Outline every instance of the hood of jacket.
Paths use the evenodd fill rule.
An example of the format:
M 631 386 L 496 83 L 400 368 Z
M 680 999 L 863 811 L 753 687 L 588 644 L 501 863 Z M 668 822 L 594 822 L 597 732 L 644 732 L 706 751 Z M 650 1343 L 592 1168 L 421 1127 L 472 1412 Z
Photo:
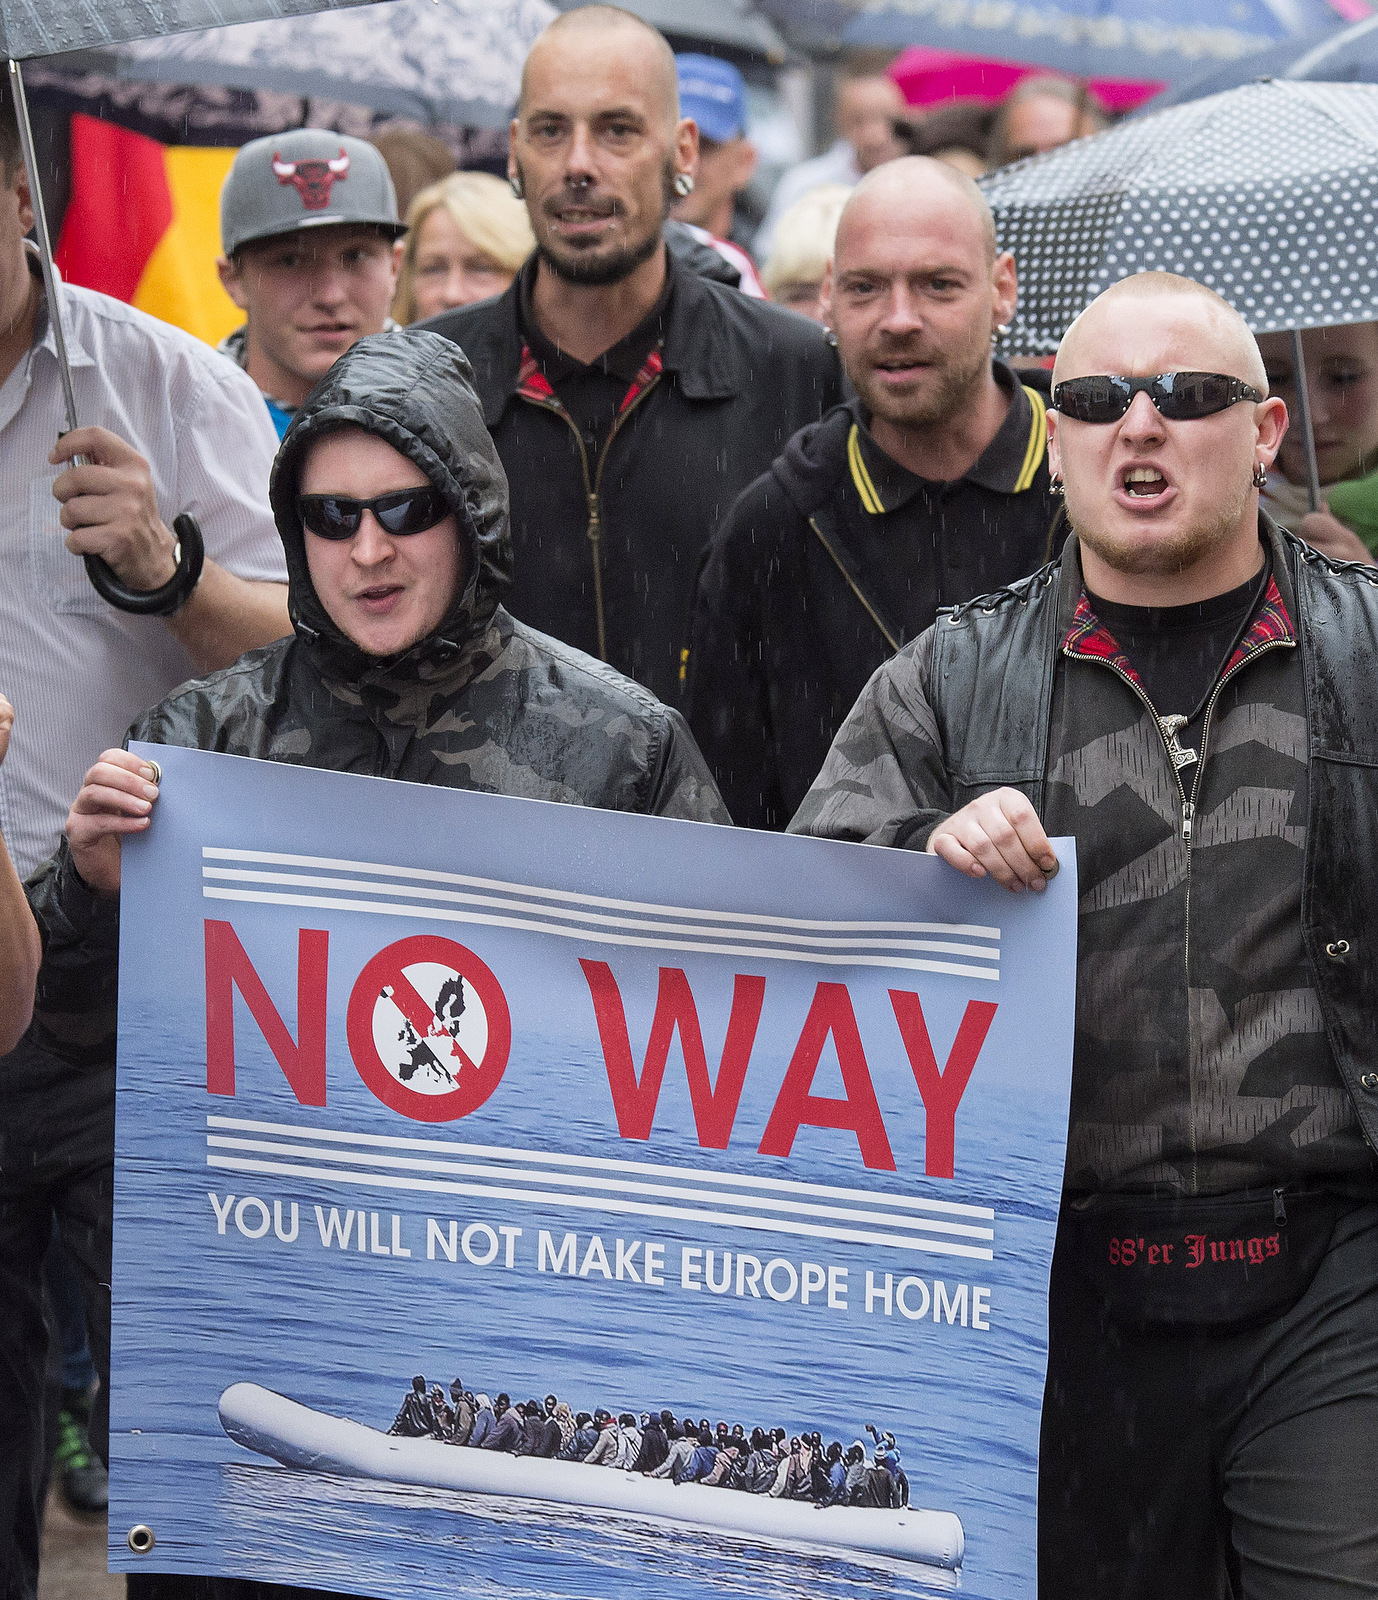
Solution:
M 802 516 L 809 517 L 828 499 L 847 472 L 847 443 L 852 425 L 858 420 L 855 403 L 848 403 L 835 407 L 819 420 L 794 433 L 772 465 L 771 473 Z
M 363 338 L 338 360 L 298 410 L 280 448 L 270 480 L 270 501 L 286 556 L 289 579 L 289 610 L 296 633 L 332 673 L 353 678 L 374 675 L 396 678 L 426 677 L 438 667 L 450 668 L 483 637 L 513 576 L 506 477 L 484 419 L 468 359 L 454 343 L 433 333 L 408 328 Z M 328 615 L 311 581 L 297 501 L 302 470 L 310 445 L 325 434 L 354 426 L 379 436 L 422 470 L 453 510 L 465 548 L 465 584 L 435 629 L 398 658 L 369 657 L 346 637 Z

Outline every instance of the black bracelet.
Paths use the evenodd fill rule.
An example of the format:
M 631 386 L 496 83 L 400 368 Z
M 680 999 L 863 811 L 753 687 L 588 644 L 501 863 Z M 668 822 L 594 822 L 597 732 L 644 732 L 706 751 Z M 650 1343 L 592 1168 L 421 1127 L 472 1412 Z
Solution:
M 198 522 L 191 514 L 182 513 L 174 520 L 173 529 L 178 539 L 178 561 L 175 573 L 166 583 L 152 590 L 136 590 L 125 585 L 106 561 L 93 555 L 83 557 L 87 575 L 98 594 L 112 606 L 127 613 L 165 617 L 173 615 L 187 603 L 199 582 L 205 560 L 204 543 Z

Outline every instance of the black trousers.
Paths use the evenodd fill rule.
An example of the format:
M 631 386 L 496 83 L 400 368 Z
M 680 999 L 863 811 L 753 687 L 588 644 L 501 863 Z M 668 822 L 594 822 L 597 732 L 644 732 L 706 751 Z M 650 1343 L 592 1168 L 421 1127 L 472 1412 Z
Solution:
M 58 1062 L 26 1042 L 0 1062 L 0 1595 L 5 1600 L 34 1600 L 37 1591 L 42 1491 L 46 1465 L 43 1440 L 44 1380 L 50 1339 L 43 1312 L 43 1261 L 56 1226 L 83 1290 L 92 1355 L 101 1381 L 90 1424 L 91 1445 L 104 1459 L 107 1455 L 110 1328 L 110 1262 L 113 1179 L 114 1070 L 83 1071 Z
M 1050 1364 L 1043 1416 L 1039 1487 L 1039 1594 L 1041 1600 L 1344 1600 L 1378 1593 L 1378 1525 L 1373 1466 L 1378 1450 L 1378 1205 L 1364 1205 L 1340 1220 L 1312 1286 L 1291 1311 L 1264 1326 L 1233 1333 L 1129 1332 L 1115 1322 L 1067 1261 L 1060 1238 L 1050 1295 Z

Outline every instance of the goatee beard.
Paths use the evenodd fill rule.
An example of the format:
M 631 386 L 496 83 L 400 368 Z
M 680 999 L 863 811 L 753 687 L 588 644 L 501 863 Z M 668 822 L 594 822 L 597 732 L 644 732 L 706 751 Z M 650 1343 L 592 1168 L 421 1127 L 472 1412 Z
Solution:
M 607 286 L 622 282 L 653 256 L 663 242 L 661 230 L 657 230 L 636 244 L 616 251 L 558 255 L 544 244 L 538 243 L 537 252 L 540 259 L 559 279 L 572 285 L 591 286 Z

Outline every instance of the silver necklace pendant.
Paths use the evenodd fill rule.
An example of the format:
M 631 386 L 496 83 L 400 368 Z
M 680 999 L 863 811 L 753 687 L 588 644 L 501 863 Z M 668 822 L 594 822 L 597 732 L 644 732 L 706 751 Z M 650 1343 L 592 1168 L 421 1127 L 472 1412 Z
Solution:
M 1186 727 L 1190 719 L 1185 716 L 1174 714 L 1158 718 L 1167 744 L 1168 752 L 1175 769 L 1179 771 L 1195 762 L 1199 759 L 1198 752 L 1189 746 L 1183 746 L 1179 741 L 1178 736 L 1182 729 Z

